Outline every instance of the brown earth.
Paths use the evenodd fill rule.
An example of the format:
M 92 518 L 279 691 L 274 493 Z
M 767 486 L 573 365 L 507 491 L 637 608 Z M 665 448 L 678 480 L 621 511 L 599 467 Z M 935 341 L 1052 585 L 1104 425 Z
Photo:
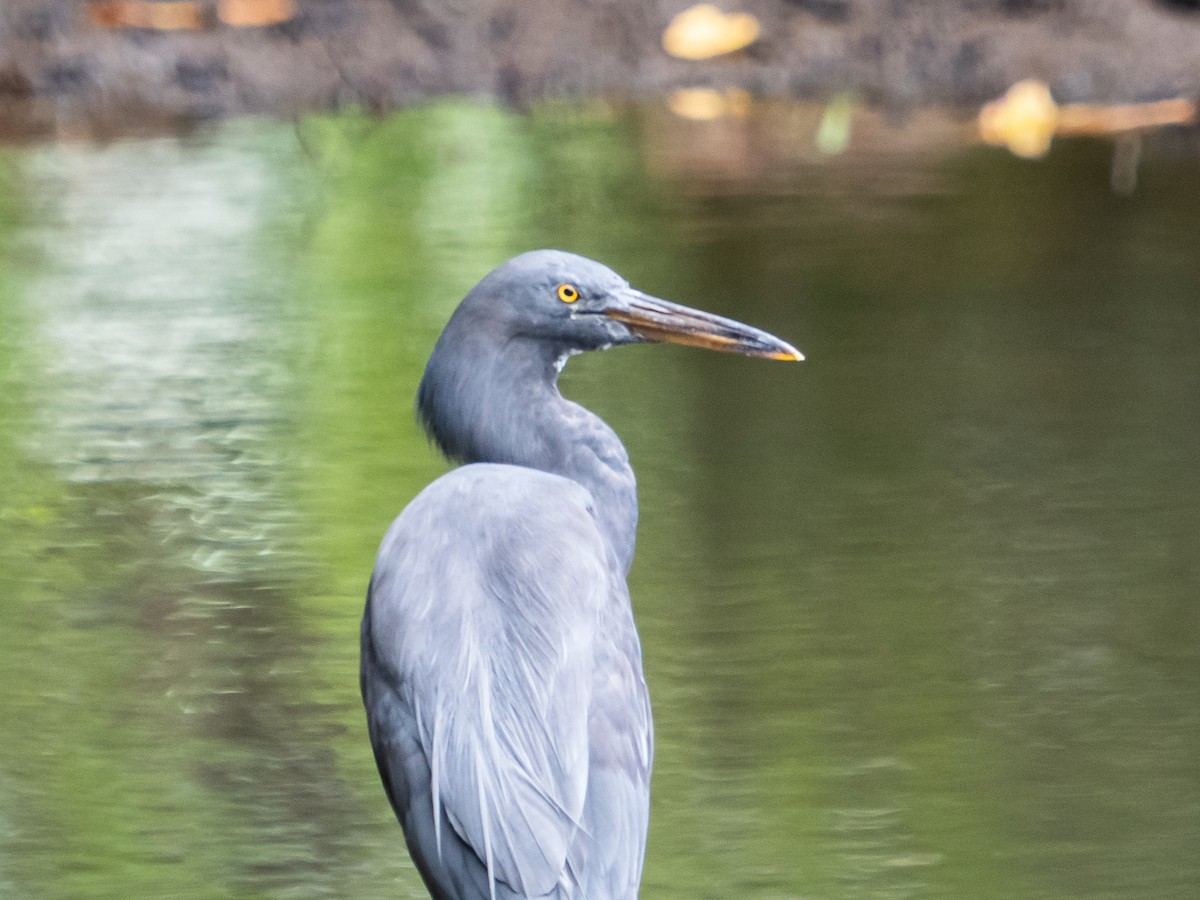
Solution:
M 744 0 L 740 7 L 757 15 L 763 26 L 762 40 L 731 58 L 701 63 L 670 59 L 659 41 L 664 27 L 690 0 L 323 0 L 296 0 L 296 18 L 267 27 L 233 27 L 217 21 L 214 0 L 205 0 L 204 28 L 178 32 L 96 25 L 85 0 L 4 0 L 0 6 L 0 134 L 94 133 L 125 127 L 203 121 L 246 113 L 288 116 L 309 110 L 354 105 L 381 111 L 447 92 L 494 97 L 518 105 L 551 96 L 647 96 L 685 85 L 739 86 L 764 96 L 821 98 L 845 89 L 885 108 L 905 109 L 932 104 L 975 106 L 1025 76 L 1047 81 L 1060 101 L 1116 102 L 1200 95 L 1200 1 L 1172 0 Z

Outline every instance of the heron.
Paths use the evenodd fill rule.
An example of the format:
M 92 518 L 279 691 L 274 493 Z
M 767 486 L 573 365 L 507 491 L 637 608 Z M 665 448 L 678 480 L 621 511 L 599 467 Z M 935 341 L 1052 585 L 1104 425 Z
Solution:
M 799 360 L 804 357 L 788 343 L 743 323 L 646 295 L 599 262 L 558 250 L 539 250 L 521 254 L 491 270 L 462 300 L 436 342 L 418 389 L 417 412 L 432 442 L 457 466 L 430 484 L 396 517 L 381 544 L 369 588 L 361 632 L 361 687 L 376 764 L 412 858 L 431 896 L 440 900 L 532 898 L 622 900 L 637 897 L 647 837 L 654 728 L 626 577 L 632 561 L 638 512 L 634 473 L 619 437 L 601 418 L 559 394 L 557 378 L 568 358 L 581 352 L 644 342 L 669 342 L 778 360 Z

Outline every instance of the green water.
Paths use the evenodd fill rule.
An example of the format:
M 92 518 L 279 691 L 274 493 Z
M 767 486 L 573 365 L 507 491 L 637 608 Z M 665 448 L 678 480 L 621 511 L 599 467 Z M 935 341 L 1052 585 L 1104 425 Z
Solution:
M 249 122 L 200 136 L 0 150 L 0 897 L 423 897 L 377 779 L 357 695 L 357 626 L 377 540 L 401 506 L 444 467 L 414 425 L 410 400 L 432 342 L 459 296 L 496 262 L 527 248 L 557 245 L 605 260 L 647 291 L 754 322 L 797 344 L 810 358 L 799 367 L 664 347 L 623 349 L 573 360 L 563 390 L 601 413 L 625 439 L 640 481 L 643 523 L 631 583 L 658 725 L 653 811 L 643 893 L 647 898 L 1195 898 L 1200 891 L 1200 164 L 1168 143 L 1145 155 L 1132 197 L 1109 191 L 1107 147 L 1066 143 L 1040 164 L 973 147 L 744 165 L 724 126 L 666 126 L 663 112 L 552 108 L 523 117 L 457 102 L 374 121 L 352 115 L 288 125 Z

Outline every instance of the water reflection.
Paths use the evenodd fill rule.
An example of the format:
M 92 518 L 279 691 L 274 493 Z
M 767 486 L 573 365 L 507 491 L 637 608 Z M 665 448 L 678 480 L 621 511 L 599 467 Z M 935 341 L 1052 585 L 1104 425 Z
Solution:
M 49 148 L 31 152 L 26 169 L 40 205 L 27 239 L 41 250 L 40 273 L 26 292 L 27 317 L 42 368 L 29 386 L 38 410 L 23 443 L 30 457 L 53 467 L 52 480 L 62 485 L 44 550 L 58 559 L 40 569 L 52 631 L 34 662 L 47 683 L 27 698 L 40 718 L 64 704 L 82 721 L 71 727 L 38 725 L 48 765 L 34 787 L 54 792 L 17 829 L 47 828 L 60 859 L 36 855 L 48 884 L 104 896 L 132 883 L 154 892 L 230 890 L 241 894 L 298 878 L 318 884 L 331 846 L 341 842 L 346 804 L 342 788 L 325 778 L 333 758 L 320 739 L 334 726 L 313 698 L 312 636 L 297 626 L 296 586 L 312 569 L 295 548 L 295 513 L 280 479 L 289 455 L 288 346 L 295 339 L 284 251 L 263 237 L 296 217 L 284 199 L 291 185 L 272 171 L 273 154 L 252 136 L 229 134 L 218 145 L 190 146 L 165 140 L 102 149 Z M 91 809 L 95 824 L 74 819 L 80 806 Z M 137 847 L 128 866 L 113 863 Z
M 456 102 L 377 121 L 349 115 L 288 126 L 254 124 L 199 138 L 9 151 L 0 172 L 0 471 L 8 488 L 0 506 L 0 681 L 0 892 L 16 896 L 423 895 L 377 783 L 356 694 L 357 621 L 376 540 L 402 504 L 442 469 L 410 416 L 412 391 L 436 333 L 461 293 L 499 259 L 530 246 L 559 245 L 611 262 L 649 291 L 752 321 L 795 339 L 810 361 L 783 368 L 674 348 L 632 349 L 572 361 L 563 387 L 618 428 L 640 477 L 644 521 L 632 583 L 655 705 L 658 749 L 646 897 L 1190 896 L 1199 880 L 1200 776 L 1192 749 L 1200 738 L 1196 536 L 1200 531 L 1196 404 L 1200 381 L 1195 161 L 1148 153 L 1134 197 L 1107 193 L 1108 149 L 1066 142 L 1039 166 L 946 142 L 952 122 L 895 139 L 918 151 L 874 153 L 856 142 L 838 159 L 813 157 L 803 113 L 719 123 L 676 123 L 663 111 L 548 107 L 525 117 Z

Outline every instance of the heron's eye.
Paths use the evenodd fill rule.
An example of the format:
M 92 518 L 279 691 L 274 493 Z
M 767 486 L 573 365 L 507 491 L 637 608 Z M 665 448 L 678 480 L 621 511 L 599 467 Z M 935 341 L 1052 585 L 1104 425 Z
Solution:
M 557 295 L 560 300 L 565 303 L 575 303 L 579 298 L 580 294 L 578 289 L 573 285 L 565 283 L 559 285 L 557 289 Z

